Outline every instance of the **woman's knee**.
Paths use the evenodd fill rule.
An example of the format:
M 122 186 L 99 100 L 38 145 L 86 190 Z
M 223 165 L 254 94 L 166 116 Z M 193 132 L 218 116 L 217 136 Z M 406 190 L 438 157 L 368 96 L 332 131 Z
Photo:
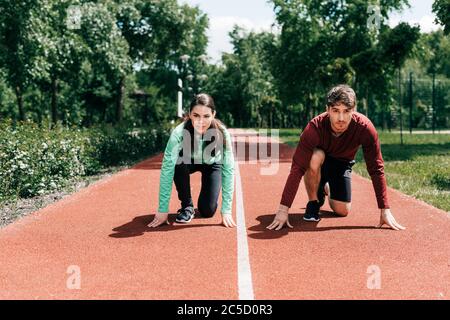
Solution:
M 198 210 L 199 212 L 202 217 L 208 218 L 213 217 L 217 209 L 217 204 L 200 205 L 199 203 Z
M 175 167 L 175 173 L 187 173 L 189 172 L 189 168 L 187 164 L 183 163 L 179 163 L 181 164 L 176 164 Z

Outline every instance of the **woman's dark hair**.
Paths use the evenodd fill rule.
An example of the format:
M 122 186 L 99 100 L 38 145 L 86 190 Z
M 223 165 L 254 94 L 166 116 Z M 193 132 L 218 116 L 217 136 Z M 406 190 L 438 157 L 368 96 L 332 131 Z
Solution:
M 227 148 L 227 143 L 224 132 L 225 125 L 218 119 L 214 118 L 211 123 L 209 130 L 215 130 L 212 135 L 211 141 L 207 141 L 206 144 L 207 146 L 213 143 L 214 147 L 212 152 L 214 157 L 219 140 L 223 143 L 223 150 Z M 204 106 L 210 108 L 213 114 L 216 110 L 215 104 L 213 99 L 210 95 L 203 93 L 195 95 L 191 101 L 189 108 L 189 114 L 195 106 Z M 187 114 L 185 117 L 185 124 L 184 128 L 188 130 L 190 134 L 191 140 L 191 150 L 194 150 L 194 128 L 191 120 Z

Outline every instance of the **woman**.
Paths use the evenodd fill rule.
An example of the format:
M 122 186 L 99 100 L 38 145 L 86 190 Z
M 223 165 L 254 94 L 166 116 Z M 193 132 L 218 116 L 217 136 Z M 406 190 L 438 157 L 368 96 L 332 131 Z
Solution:
M 200 171 L 202 175 L 202 183 L 198 203 L 198 211 L 202 217 L 211 217 L 215 214 L 218 204 L 218 197 L 222 186 L 222 224 L 227 227 L 237 226 L 232 217 L 232 207 L 234 183 L 234 159 L 232 149 L 231 136 L 223 124 L 215 118 L 216 112 L 213 98 L 206 94 L 197 94 L 190 104 L 189 114 L 185 121 L 179 125 L 173 130 L 165 150 L 160 179 L 159 200 L 158 212 L 153 221 L 149 223 L 148 227 L 156 227 L 168 222 L 168 210 L 170 197 L 172 189 L 172 182 L 174 180 L 181 206 L 177 213 L 176 222 L 187 223 L 191 221 L 195 214 L 190 187 L 190 174 Z

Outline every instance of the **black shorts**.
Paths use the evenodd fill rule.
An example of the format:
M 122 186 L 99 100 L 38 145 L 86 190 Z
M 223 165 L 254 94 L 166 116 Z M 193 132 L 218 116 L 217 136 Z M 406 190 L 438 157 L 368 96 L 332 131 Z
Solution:
M 349 203 L 351 200 L 351 177 L 352 167 L 355 163 L 355 160 L 350 161 L 340 160 L 330 157 L 326 154 L 325 160 L 321 168 L 321 179 L 320 186 L 322 187 L 327 182 L 329 183 L 330 193 L 330 199 Z

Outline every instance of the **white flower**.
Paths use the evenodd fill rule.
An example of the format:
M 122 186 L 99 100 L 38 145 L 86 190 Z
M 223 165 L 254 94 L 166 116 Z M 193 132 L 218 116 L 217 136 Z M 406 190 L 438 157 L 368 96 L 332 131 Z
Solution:
M 20 169 L 25 169 L 29 166 L 25 164 L 21 161 L 20 160 L 18 164 L 19 164 Z

